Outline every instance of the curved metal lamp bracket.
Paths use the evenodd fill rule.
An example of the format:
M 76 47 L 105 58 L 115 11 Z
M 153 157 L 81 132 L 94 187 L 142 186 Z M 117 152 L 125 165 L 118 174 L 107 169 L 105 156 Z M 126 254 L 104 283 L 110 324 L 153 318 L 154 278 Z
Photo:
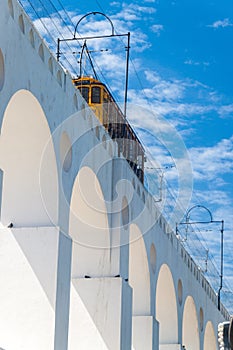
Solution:
M 192 207 L 187 211 L 185 218 L 186 219 L 186 223 L 189 222 L 190 216 L 190 212 L 194 209 L 198 208 L 202 208 L 206 210 L 210 217 L 210 220 L 206 221 L 206 223 L 211 222 L 213 222 L 213 217 L 209 209 L 206 207 L 202 205 L 196 205 Z
M 108 16 L 101 12 L 92 12 L 88 13 L 82 17 L 80 18 L 75 27 L 74 34 L 74 39 L 76 39 L 76 37 L 77 29 L 81 21 L 87 17 L 91 15 L 95 15 L 98 14 L 103 16 L 107 19 L 111 26 L 111 34 L 112 36 L 116 35 L 114 33 L 114 27 L 112 22 Z
M 62 39 L 58 38 L 57 41 L 57 51 L 56 55 L 57 57 L 57 61 L 59 61 L 61 55 L 60 46 L 62 42 L 76 41 L 83 40 L 85 41 L 91 39 L 111 38 L 116 37 L 120 37 L 127 36 L 127 45 L 125 46 L 126 54 L 126 59 L 125 88 L 124 109 L 124 115 L 126 119 L 127 99 L 128 85 L 129 63 L 130 38 L 130 32 L 123 34 L 115 34 L 114 29 L 113 23 L 112 22 L 108 16 L 101 12 L 90 12 L 80 18 L 75 27 L 74 34 L 72 38 L 64 38 Z M 82 20 L 91 15 L 98 15 L 96 14 L 103 16 L 109 23 L 111 27 L 111 34 L 105 35 L 101 35 L 87 36 L 83 37 L 81 36 L 77 38 L 76 36 L 78 27 Z M 84 45 L 86 45 L 85 42 Z M 80 70 L 81 72 L 81 67 Z
M 202 205 L 195 205 L 188 210 L 185 217 L 185 222 L 181 222 L 176 224 L 176 235 L 178 235 L 178 226 L 181 225 L 186 225 L 188 228 L 188 225 L 196 224 L 200 224 L 217 223 L 221 224 L 221 228 L 220 233 L 221 233 L 220 244 L 220 276 L 219 274 L 220 279 L 220 283 L 218 291 L 218 308 L 220 311 L 221 304 L 220 299 L 220 295 L 223 285 L 223 264 L 224 266 L 223 257 L 224 259 L 223 250 L 223 244 L 224 224 L 224 220 L 213 220 L 213 217 L 209 209 Z M 195 208 L 201 208 L 203 209 L 209 214 L 210 220 L 206 221 L 189 221 L 190 217 L 190 213 L 193 209 L 197 209 Z

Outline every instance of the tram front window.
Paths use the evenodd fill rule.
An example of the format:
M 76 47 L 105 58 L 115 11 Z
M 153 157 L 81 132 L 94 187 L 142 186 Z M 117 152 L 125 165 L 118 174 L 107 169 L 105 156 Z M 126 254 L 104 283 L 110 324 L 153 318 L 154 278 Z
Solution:
M 89 88 L 87 87 L 80 87 L 78 88 L 81 94 L 88 104 L 89 102 Z
M 101 91 L 100 87 L 92 87 L 92 91 L 91 102 L 94 103 L 100 104 L 101 102 Z

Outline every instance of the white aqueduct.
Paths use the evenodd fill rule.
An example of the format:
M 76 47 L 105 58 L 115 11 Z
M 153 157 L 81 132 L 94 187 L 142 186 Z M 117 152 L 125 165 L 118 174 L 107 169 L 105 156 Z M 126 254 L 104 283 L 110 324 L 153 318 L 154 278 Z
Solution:
M 124 159 L 115 157 L 116 146 L 72 84 L 71 77 L 57 62 L 16 0 L 1 0 L 0 11 L 0 205 L 1 213 L 0 250 L 0 348 L 7 350 L 63 350 L 88 349 L 181 350 L 183 345 L 188 350 L 217 350 L 217 323 L 230 318 L 222 303 L 219 311 L 215 293 L 173 232 L 169 231 L 153 200 Z M 13 222 L 13 228 L 6 227 Z

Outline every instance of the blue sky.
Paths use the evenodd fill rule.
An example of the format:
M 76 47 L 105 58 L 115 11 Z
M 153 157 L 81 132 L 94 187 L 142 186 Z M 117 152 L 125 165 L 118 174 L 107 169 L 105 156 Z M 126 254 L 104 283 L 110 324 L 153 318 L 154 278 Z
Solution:
M 73 29 L 70 18 L 74 24 L 85 14 L 95 11 L 103 12 L 111 18 L 117 33 L 131 32 L 129 99 L 129 112 L 128 117 L 137 130 L 156 162 L 151 161 L 148 166 L 164 168 L 160 171 L 167 184 L 176 195 L 180 189 L 179 179 L 186 168 L 185 163 L 178 164 L 174 151 L 174 144 L 168 147 L 168 141 L 161 145 L 161 135 L 165 135 L 164 124 L 169 125 L 169 130 L 183 140 L 185 156 L 191 159 L 192 174 L 186 174 L 193 177 L 193 189 L 191 201 L 186 209 L 198 204 L 207 207 L 212 213 L 214 220 L 225 220 L 225 226 L 225 265 L 224 272 L 227 284 L 223 290 L 233 289 L 232 265 L 233 251 L 233 80 L 233 0 L 218 1 L 214 0 L 162 0 L 127 1 L 123 2 L 55 0 L 46 2 L 44 9 L 40 0 L 30 0 L 55 40 L 62 35 L 69 38 Z M 95 52 L 93 56 L 100 78 L 108 83 L 117 100 L 122 101 L 124 86 L 125 54 L 124 48 L 125 42 L 104 40 L 99 42 L 87 42 L 90 50 L 108 49 L 108 52 Z M 205 260 L 206 246 L 210 247 L 209 254 L 213 256 L 217 274 L 219 269 L 220 227 L 212 224 L 211 227 L 197 227 L 197 233 L 191 233 L 186 243 L 189 250 L 196 245 L 201 246 L 195 259 Z M 103 17 L 97 15 L 88 17 L 79 28 L 81 35 L 107 34 L 110 30 L 109 25 Z M 33 18 L 38 29 L 50 44 L 51 49 L 55 52 L 54 44 L 41 23 L 27 0 L 21 0 Z M 70 63 L 62 62 L 70 70 L 72 65 L 77 74 L 78 67 L 74 56 L 67 54 Z M 194 213 L 193 219 L 205 218 L 206 210 Z M 227 291 L 227 301 L 232 313 L 233 295 Z M 53 4 L 60 13 L 61 17 L 54 13 Z M 134 106 L 141 106 L 141 112 L 135 112 Z M 209 267 L 213 262 L 209 261 Z M 61 3 L 66 11 L 62 9 Z

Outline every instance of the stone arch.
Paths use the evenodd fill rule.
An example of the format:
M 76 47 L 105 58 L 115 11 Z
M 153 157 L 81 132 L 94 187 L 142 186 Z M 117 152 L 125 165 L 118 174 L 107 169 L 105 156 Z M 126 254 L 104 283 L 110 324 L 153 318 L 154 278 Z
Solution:
M 1 264 L 0 273 L 5 272 L 4 282 L 1 288 L 0 298 L 7 296 L 5 306 L 1 308 L 1 340 L 4 344 L 8 344 L 9 348 L 22 347 L 26 349 L 51 349 L 54 341 L 54 324 L 56 301 L 57 251 L 59 236 L 57 225 L 58 198 L 57 167 L 53 143 L 46 117 L 37 99 L 28 90 L 19 90 L 11 98 L 4 113 L 0 138 L 0 167 L 3 171 L 2 203 L 1 220 L 5 224 L 13 223 L 13 229 L 6 228 L 1 230 Z
M 107 212 L 103 194 L 100 184 L 96 175 L 89 167 L 83 167 L 79 172 L 74 183 L 72 192 L 70 208 L 69 231 L 73 241 L 72 275 L 74 277 L 82 277 L 86 276 L 99 277 L 109 275 L 110 261 L 110 239 Z
M 182 325 L 182 344 L 186 347 L 184 348 L 191 349 L 200 350 L 200 340 L 199 333 L 198 320 L 194 299 L 190 296 L 189 295 L 186 299 L 184 307 Z
M 217 347 L 217 342 L 215 334 L 213 325 L 211 321 L 208 321 L 205 328 L 204 341 L 204 343 L 203 350 L 209 350 L 216 349 Z
M 159 323 L 159 340 L 160 344 L 178 344 L 178 322 L 177 305 L 175 289 L 172 274 L 167 264 L 163 264 L 160 269 L 157 281 L 156 292 L 156 318 Z
M 1 213 L 2 222 L 6 224 L 11 222 L 16 226 L 41 226 L 57 224 L 58 212 L 58 182 L 56 158 L 50 131 L 47 120 L 42 108 L 37 100 L 32 93 L 26 90 L 20 90 L 13 95 L 9 102 L 4 114 L 1 133 L 1 141 L 0 166 L 3 170 L 2 208 Z
M 109 305 L 103 297 L 106 292 L 112 295 L 111 283 L 113 279 L 109 278 L 110 274 L 110 237 L 107 213 L 104 197 L 98 178 L 91 168 L 85 166 L 80 169 L 73 186 L 70 207 L 69 232 L 73 240 L 72 259 L 72 278 L 70 298 L 69 339 L 68 349 L 72 350 L 77 348 L 77 343 L 81 349 L 107 349 L 106 343 L 110 342 L 111 346 L 107 348 L 113 348 L 110 340 L 112 331 L 108 327 L 114 328 L 113 324 L 109 322 L 107 327 L 105 320 L 108 316 Z M 115 277 L 114 281 L 119 281 Z M 112 340 L 114 343 L 114 336 Z
M 139 228 L 134 224 L 130 224 L 130 234 L 129 257 L 129 283 L 133 289 L 133 316 L 146 315 L 150 315 L 150 278 L 147 254 L 144 241 L 143 236 Z

